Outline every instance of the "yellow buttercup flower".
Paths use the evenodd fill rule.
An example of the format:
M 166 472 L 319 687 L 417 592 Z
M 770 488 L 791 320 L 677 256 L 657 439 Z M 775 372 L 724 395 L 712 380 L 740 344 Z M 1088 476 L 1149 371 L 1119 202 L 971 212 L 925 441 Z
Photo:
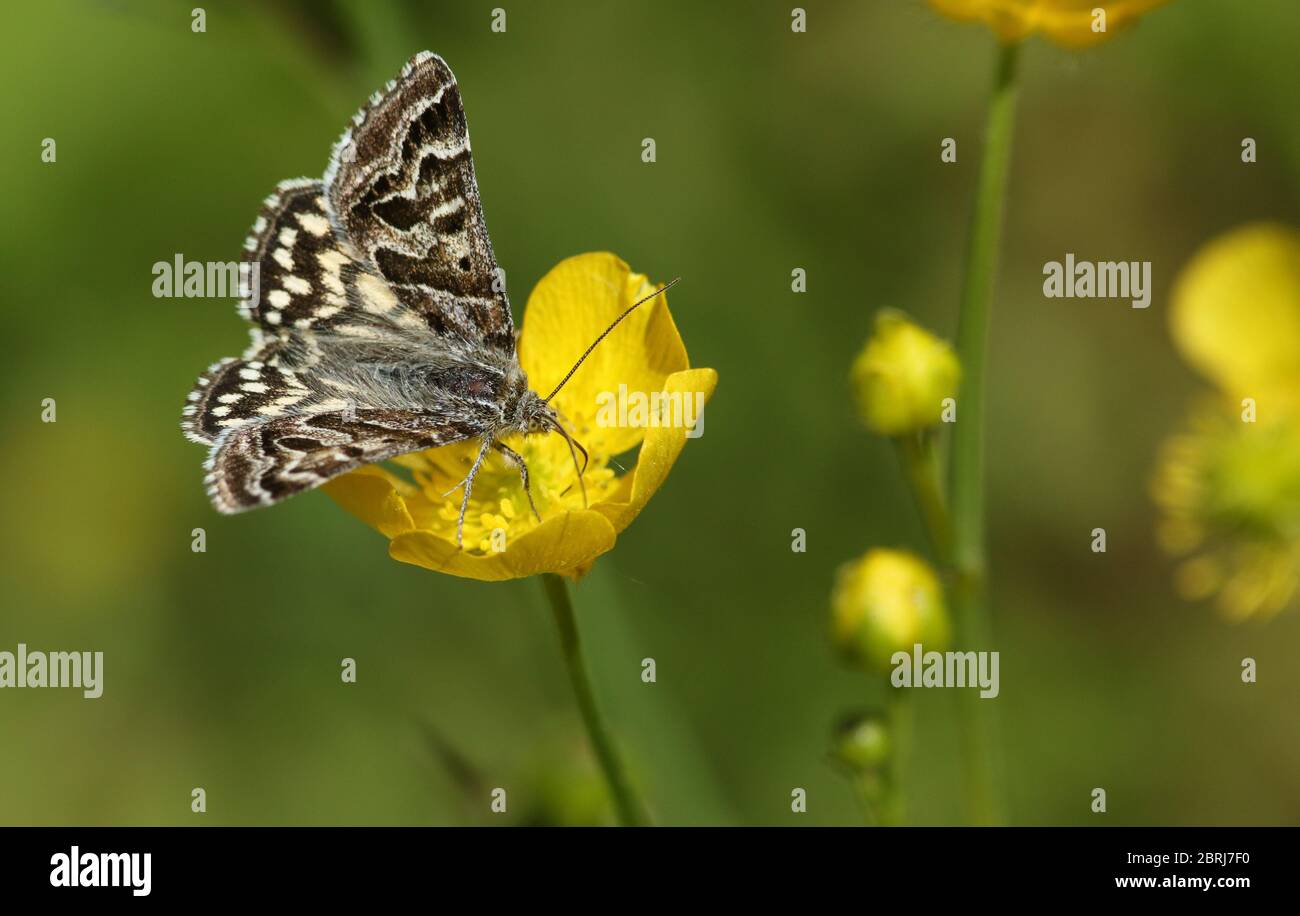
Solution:
M 1168 0 L 930 0 L 932 7 L 941 14 L 960 21 L 978 21 L 988 24 L 1003 43 L 1016 43 L 1039 31 L 1060 45 L 1075 48 L 1097 44 Z M 1097 11 L 1104 13 L 1104 21 L 1098 17 Z
M 1283 225 L 1263 223 L 1237 228 L 1203 246 L 1175 281 L 1170 321 L 1173 340 L 1184 357 L 1220 389 L 1194 408 L 1187 430 L 1166 441 L 1153 483 L 1153 495 L 1164 514 L 1157 531 L 1162 545 L 1169 553 L 1185 558 L 1176 573 L 1176 584 L 1183 597 L 1196 600 L 1214 597 L 1225 614 L 1234 619 L 1273 615 L 1293 599 L 1300 583 L 1300 233 Z
M 585 573 L 597 557 L 608 551 L 665 480 L 693 427 L 702 430 L 700 411 L 717 384 L 714 369 L 692 369 L 663 294 L 637 308 L 592 354 L 551 403 L 572 436 L 586 448 L 590 459 L 583 477 L 589 502 L 586 506 L 566 441 L 556 433 L 508 437 L 503 441 L 524 458 L 541 523 L 532 515 L 517 469 L 493 451 L 479 472 L 465 519 L 464 550 L 457 547 L 456 532 L 461 493 L 448 494 L 465 476 L 479 445 L 469 441 L 400 457 L 393 462 L 409 471 L 410 481 L 381 466 L 365 466 L 324 486 L 336 502 L 390 539 L 389 552 L 394 559 L 453 575 L 482 580 L 501 580 L 552 572 L 575 578 Z M 591 253 L 565 259 L 540 280 L 528 300 L 518 344 L 520 362 L 534 391 L 550 392 L 592 341 L 625 309 L 657 288 L 611 253 Z M 634 464 L 620 474 L 626 455 L 639 447 Z
M 892 309 L 883 309 L 877 315 L 873 334 L 852 365 L 850 378 L 860 417 L 868 428 L 883 435 L 897 436 L 934 426 L 941 421 L 945 400 L 956 397 L 960 375 L 959 360 L 950 345 L 909 320 L 904 314 Z

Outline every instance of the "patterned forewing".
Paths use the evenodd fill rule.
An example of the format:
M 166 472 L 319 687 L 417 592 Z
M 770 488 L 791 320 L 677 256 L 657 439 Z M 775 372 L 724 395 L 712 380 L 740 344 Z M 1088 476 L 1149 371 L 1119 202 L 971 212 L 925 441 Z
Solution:
M 416 311 L 435 333 L 511 355 L 514 351 L 514 324 L 484 220 L 459 88 L 449 68 L 439 57 L 426 52 L 413 58 L 384 93 L 376 93 L 337 145 L 325 177 L 330 208 L 349 241 L 389 285 L 404 305 Z

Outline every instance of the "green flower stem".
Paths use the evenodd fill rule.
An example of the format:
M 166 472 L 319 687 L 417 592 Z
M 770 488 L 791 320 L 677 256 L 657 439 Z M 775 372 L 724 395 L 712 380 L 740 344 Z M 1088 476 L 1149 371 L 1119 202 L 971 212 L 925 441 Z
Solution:
M 952 562 L 952 532 L 951 523 L 941 484 L 933 430 L 924 430 L 893 439 L 903 469 L 924 524 L 932 549 L 940 563 L 947 565 Z
M 559 633 L 562 651 L 588 736 L 605 778 L 621 824 L 625 826 L 648 826 L 650 821 L 643 804 L 631 785 L 621 758 L 597 707 L 588 672 L 582 656 L 580 640 L 568 585 L 564 578 L 555 574 L 542 574 L 542 583 L 552 609 Z
M 883 826 L 877 806 L 874 800 L 878 792 L 877 784 L 880 778 L 879 774 L 870 773 L 853 775 L 851 782 L 856 800 L 861 811 L 864 825 L 869 827 Z
M 985 361 L 991 299 L 995 280 L 1015 114 L 1019 45 L 1002 46 L 987 120 L 985 142 L 969 236 L 957 344 L 963 372 L 952 452 L 952 496 L 953 558 L 957 573 L 955 600 L 958 633 L 966 649 L 988 650 L 990 630 L 985 590 L 984 483 Z M 965 753 L 971 819 L 978 824 L 1001 822 L 994 763 L 995 729 L 990 702 L 980 700 L 975 692 L 963 690 Z
M 889 793 L 880 823 L 885 826 L 898 826 L 906 823 L 907 804 L 906 781 L 905 776 L 910 759 L 913 711 L 911 691 L 895 690 L 891 692 L 888 710 L 891 748 L 889 778 Z

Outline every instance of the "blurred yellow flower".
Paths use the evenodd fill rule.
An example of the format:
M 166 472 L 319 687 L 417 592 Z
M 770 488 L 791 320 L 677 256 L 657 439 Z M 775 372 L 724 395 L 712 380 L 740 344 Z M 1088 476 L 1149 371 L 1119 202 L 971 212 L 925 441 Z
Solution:
M 1264 414 L 1296 406 L 1300 397 L 1300 231 L 1275 223 L 1254 223 L 1232 230 L 1204 245 L 1183 270 L 1174 285 L 1170 318 L 1172 338 L 1186 360 L 1233 399 L 1253 397 Z
M 1171 334 L 1182 355 L 1220 389 L 1194 408 L 1187 430 L 1165 442 L 1152 486 L 1153 496 L 1164 513 L 1158 529 L 1160 543 L 1170 554 L 1185 557 L 1175 576 L 1180 594 L 1195 601 L 1217 595 L 1219 607 L 1229 617 L 1271 616 L 1292 600 L 1300 583 L 1300 233 L 1285 226 L 1265 223 L 1237 228 L 1206 244 L 1183 270 L 1175 283 L 1171 313 Z
M 934 426 L 941 421 L 945 399 L 956 397 L 961 366 L 951 346 L 911 321 L 902 312 L 883 308 L 877 315 L 873 335 L 853 363 L 850 374 L 852 387 L 861 419 L 868 428 L 883 435 L 897 436 Z
M 1219 608 L 1231 619 L 1273 615 L 1292 599 L 1300 582 L 1300 427 L 1291 416 L 1271 422 L 1243 423 L 1234 405 L 1212 398 L 1194 409 L 1188 430 L 1165 441 L 1151 491 L 1163 514 L 1156 533 L 1164 550 L 1185 558 L 1177 570 L 1175 583 L 1181 595 L 1188 600 L 1204 600 L 1216 595 Z
M 891 656 L 898 651 L 911 652 L 915 644 L 921 644 L 928 650 L 944 650 L 949 642 L 950 628 L 941 585 L 929 565 L 910 552 L 895 549 L 873 548 L 860 558 L 844 565 L 838 572 L 831 599 L 831 630 L 833 641 L 850 662 L 872 672 L 889 671 Z
M 941 14 L 960 21 L 978 21 L 988 24 L 1003 43 L 1016 43 L 1038 31 L 1065 47 L 1078 48 L 1098 43 L 1168 0 L 930 0 L 932 7 Z M 1098 11 L 1105 13 L 1103 19 L 1097 15 Z
M 471 441 L 401 456 L 393 461 L 410 472 L 410 481 L 381 466 L 366 466 L 332 481 L 324 488 L 337 503 L 390 539 L 390 557 L 432 570 L 478 580 L 502 580 L 550 572 L 578 578 L 606 551 L 661 486 L 685 444 L 689 430 L 679 422 L 638 421 L 609 423 L 600 412 L 611 405 L 614 390 L 660 396 L 660 405 L 704 403 L 713 393 L 718 377 L 713 369 L 693 369 L 662 294 L 632 313 L 590 357 L 552 402 L 572 436 L 586 447 L 590 459 L 584 477 L 589 503 L 585 506 L 568 446 L 558 434 L 507 437 L 504 441 L 525 459 L 541 523 L 531 513 L 518 471 L 493 451 L 479 472 L 465 519 L 463 551 L 455 543 L 460 494 L 446 495 L 465 475 L 479 445 Z M 528 299 L 518 345 L 520 361 L 534 391 L 550 392 L 586 348 L 624 309 L 656 288 L 611 253 L 591 253 L 565 259 L 540 280 Z M 620 475 L 615 459 L 640 447 L 633 467 Z M 696 417 L 689 407 L 680 416 Z

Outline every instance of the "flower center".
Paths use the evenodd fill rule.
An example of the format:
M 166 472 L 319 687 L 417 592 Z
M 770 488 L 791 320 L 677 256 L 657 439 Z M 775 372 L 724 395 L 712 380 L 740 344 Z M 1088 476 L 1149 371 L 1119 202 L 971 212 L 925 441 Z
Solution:
M 518 467 L 495 448 L 485 458 L 474 481 L 464 520 L 463 549 L 481 555 L 505 551 L 510 541 L 540 524 L 532 511 Z M 582 490 L 572 456 L 564 439 L 556 433 L 527 436 L 514 435 L 501 441 L 522 457 L 527 465 L 532 501 L 543 520 L 584 507 Z M 396 459 L 411 470 L 415 481 L 435 509 L 435 515 L 426 522 L 432 532 L 454 542 L 464 491 L 459 485 L 468 473 L 480 446 L 476 441 L 438 448 Z M 616 474 L 608 465 L 608 456 L 592 454 L 582 478 L 590 505 L 610 496 L 617 484 Z M 578 452 L 579 467 L 583 458 Z

